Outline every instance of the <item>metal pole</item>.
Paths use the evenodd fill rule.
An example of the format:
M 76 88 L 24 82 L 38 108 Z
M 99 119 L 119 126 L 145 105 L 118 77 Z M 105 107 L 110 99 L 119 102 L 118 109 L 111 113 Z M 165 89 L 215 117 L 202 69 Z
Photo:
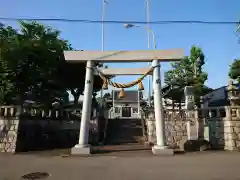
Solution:
M 150 19 L 150 13 L 149 4 L 149 0 L 146 0 L 146 20 L 147 24 L 146 28 L 149 29 L 150 29 L 150 23 L 149 25 Z M 150 47 L 150 34 L 148 30 L 147 34 L 148 32 L 148 50 Z
M 151 88 L 150 84 L 151 80 L 150 74 L 148 77 L 148 103 L 150 107 L 151 103 L 151 94 L 153 94 L 153 88 L 152 86 L 152 91 L 150 90 Z M 153 49 L 156 50 L 157 46 L 156 40 L 156 36 L 154 32 L 155 31 L 153 31 L 149 28 L 147 28 L 148 33 L 152 32 L 150 33 L 152 33 L 153 45 Z M 135 26 L 138 27 L 142 27 L 140 26 Z M 151 64 L 150 61 L 149 64 Z M 152 85 L 153 87 L 153 84 Z
M 151 78 L 152 77 L 148 76 L 148 103 L 150 107 L 151 103 L 151 95 L 152 93 L 150 89 L 151 89 L 150 82 L 151 82 Z M 149 34 L 151 31 L 152 35 L 153 41 L 153 46 L 154 50 L 157 48 L 156 39 L 155 33 L 149 28 L 144 26 Z M 125 24 L 124 27 L 127 28 L 137 27 L 141 27 L 143 26 L 138 26 L 131 24 Z
M 112 96 L 113 100 L 112 99 L 113 103 L 112 101 L 113 105 L 113 109 L 115 114 L 115 87 L 113 87 L 113 92 L 112 90 L 113 95 L 112 93 L 113 98 Z M 113 82 L 115 82 L 115 76 L 113 79 Z
M 102 51 L 104 51 L 105 45 L 105 22 L 104 24 L 105 18 L 105 6 L 106 0 L 102 0 Z M 104 106 L 103 105 L 103 90 L 101 87 L 101 91 L 100 94 L 101 92 L 100 97 L 100 107 Z
M 153 32 L 150 28 L 149 30 L 152 34 L 154 50 L 156 50 L 157 46 L 156 41 L 156 37 L 154 31 Z M 153 94 L 153 82 L 152 85 L 152 93 L 149 88 L 149 99 L 151 98 L 151 94 Z M 149 100 L 149 106 L 151 105 L 151 100 Z M 162 103 L 161 101 L 161 106 L 163 109 Z M 152 83 L 153 81 L 153 75 L 152 77 Z M 160 87 L 161 89 L 161 85 L 160 83 Z M 161 66 L 159 69 L 160 71 Z M 150 76 L 149 77 L 150 79 Z
M 150 31 L 149 33 L 150 25 L 149 23 L 150 19 L 150 13 L 149 4 L 149 0 L 146 0 L 146 18 L 147 24 L 146 28 L 149 30 L 147 31 L 148 37 L 148 50 L 150 47 Z M 150 91 L 151 87 L 151 78 L 149 74 L 148 77 L 148 103 L 150 107 L 151 103 L 151 89 Z M 151 65 L 150 61 L 148 64 Z
M 102 51 L 104 51 L 105 45 L 105 22 L 104 24 L 105 18 L 105 5 L 106 1 L 104 0 L 102 0 Z
M 156 37 L 154 31 L 153 32 L 150 28 L 149 30 L 151 31 L 153 40 L 153 45 L 154 45 L 153 49 L 156 50 L 157 46 L 156 41 Z
M 140 116 L 140 92 L 138 88 L 138 116 Z

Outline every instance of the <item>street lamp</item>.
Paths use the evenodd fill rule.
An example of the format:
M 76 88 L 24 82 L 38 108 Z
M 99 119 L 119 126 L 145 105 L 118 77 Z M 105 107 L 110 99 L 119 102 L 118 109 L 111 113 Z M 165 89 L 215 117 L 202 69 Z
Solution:
M 144 28 L 152 34 L 153 43 L 153 47 L 155 51 L 157 47 L 156 40 L 156 36 L 154 32 L 154 30 L 153 32 L 150 28 L 146 28 L 146 27 Z M 124 24 L 124 27 L 128 29 L 131 28 L 138 27 L 142 28 L 142 26 L 140 26 L 132 24 Z
M 154 31 L 153 32 L 150 28 L 146 27 L 145 28 L 146 30 L 152 34 L 153 42 L 154 50 L 156 50 L 157 46 L 156 41 L 156 37 Z M 151 93 L 150 88 L 151 90 L 150 83 L 150 76 L 148 79 L 148 90 L 149 88 L 148 97 L 148 103 L 150 107 L 151 104 Z M 124 24 L 124 27 L 128 29 L 130 28 L 139 27 L 141 28 L 143 26 L 140 26 L 132 24 Z
M 156 139 L 157 141 L 155 146 L 153 146 L 152 150 L 154 154 L 156 154 L 161 150 L 167 149 L 165 131 L 165 126 L 164 115 L 162 99 L 161 80 L 161 75 L 160 71 L 159 60 L 157 59 L 153 59 L 152 64 L 153 68 L 154 66 L 153 73 L 153 83 L 154 95 L 153 93 L 154 99 L 154 106 L 156 133 Z M 156 44 L 155 33 L 149 28 L 147 28 L 148 32 L 151 32 L 152 34 L 154 45 L 154 49 L 156 49 Z M 140 26 L 136 26 L 132 24 L 124 24 L 124 27 L 127 28 L 138 27 L 142 27 Z

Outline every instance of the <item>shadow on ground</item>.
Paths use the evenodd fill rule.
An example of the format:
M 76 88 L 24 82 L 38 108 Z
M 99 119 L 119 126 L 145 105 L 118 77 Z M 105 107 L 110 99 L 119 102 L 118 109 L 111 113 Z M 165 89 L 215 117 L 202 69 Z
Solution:
M 149 147 L 142 145 L 138 145 L 138 144 L 136 145 L 120 145 L 98 146 L 93 147 L 92 152 L 94 154 L 103 154 L 114 153 L 129 152 L 146 151 L 151 151 L 151 147 Z

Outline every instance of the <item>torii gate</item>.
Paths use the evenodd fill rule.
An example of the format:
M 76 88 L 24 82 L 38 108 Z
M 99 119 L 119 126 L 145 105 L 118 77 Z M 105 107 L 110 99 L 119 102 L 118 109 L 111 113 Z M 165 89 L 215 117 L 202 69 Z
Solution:
M 87 62 L 86 69 L 86 76 L 85 83 L 83 104 L 81 122 L 79 137 L 79 143 L 72 148 L 71 153 L 77 155 L 91 155 L 91 148 L 88 143 L 89 127 L 90 116 L 91 112 L 92 97 L 93 85 L 94 67 L 94 62 L 113 62 L 111 63 L 122 62 L 128 63 L 137 62 L 152 62 L 153 72 L 153 80 L 154 102 L 154 106 L 156 126 L 156 137 L 157 141 L 156 145 L 151 149 L 155 155 L 160 155 L 173 154 L 173 150 L 168 148 L 166 145 L 165 130 L 165 124 L 163 114 L 162 103 L 161 86 L 160 67 L 159 62 L 180 61 L 184 57 L 184 53 L 183 49 L 173 49 L 169 50 L 149 50 L 127 51 L 64 51 L 65 60 L 69 62 Z M 113 70 L 109 69 L 104 70 L 105 72 L 112 73 L 115 71 L 115 74 L 127 74 L 131 75 L 140 74 L 147 69 L 141 68 L 136 68 L 135 70 L 131 69 Z

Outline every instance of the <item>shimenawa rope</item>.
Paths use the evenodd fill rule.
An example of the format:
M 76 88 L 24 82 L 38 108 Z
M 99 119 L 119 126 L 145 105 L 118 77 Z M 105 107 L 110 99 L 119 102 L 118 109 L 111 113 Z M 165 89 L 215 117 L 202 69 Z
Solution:
M 114 87 L 119 88 L 129 88 L 134 86 L 141 82 L 144 78 L 152 72 L 155 67 L 159 66 L 158 64 L 157 66 L 151 67 L 146 73 L 136 80 L 130 83 L 126 84 L 122 84 L 114 82 L 113 82 L 109 79 L 104 76 L 103 73 L 96 68 L 94 68 L 95 72 L 96 70 L 98 74 L 104 82 L 105 83 L 106 83 Z

